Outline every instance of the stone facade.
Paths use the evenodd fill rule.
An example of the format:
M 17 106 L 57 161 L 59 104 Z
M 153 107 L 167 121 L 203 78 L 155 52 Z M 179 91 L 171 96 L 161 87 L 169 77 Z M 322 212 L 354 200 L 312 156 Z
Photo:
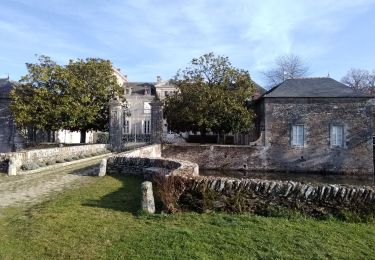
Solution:
M 150 141 L 149 139 L 153 130 L 152 122 L 153 118 L 151 104 L 158 100 L 164 100 L 168 95 L 176 90 L 174 86 L 168 81 L 163 80 L 158 76 L 156 82 L 125 82 L 123 86 L 125 90 L 125 96 L 130 114 L 124 121 L 124 132 L 125 136 L 128 136 L 129 141 Z M 165 120 L 162 120 L 162 127 L 163 133 L 167 133 L 168 128 Z
M 372 113 L 372 106 L 368 99 L 352 98 L 270 98 L 264 100 L 264 117 L 265 143 L 268 169 L 274 170 L 297 171 L 304 171 L 365 174 L 373 174 Z M 344 130 L 342 147 L 333 147 L 331 143 L 330 128 L 335 124 L 342 126 Z M 304 125 L 304 143 L 301 147 L 295 146 L 291 143 L 292 125 Z
M 374 171 L 373 163 L 372 110 L 371 97 L 350 88 L 345 85 L 330 78 L 303 78 L 299 79 L 289 79 L 280 84 L 267 92 L 256 101 L 254 107 L 257 115 L 256 128 L 260 137 L 255 144 L 264 147 L 266 155 L 266 162 L 268 170 L 287 171 L 323 172 L 334 173 L 357 174 L 373 175 Z

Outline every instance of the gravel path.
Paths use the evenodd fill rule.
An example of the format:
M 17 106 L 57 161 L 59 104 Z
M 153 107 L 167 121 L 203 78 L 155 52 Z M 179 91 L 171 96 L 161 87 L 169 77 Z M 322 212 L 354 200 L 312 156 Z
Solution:
M 97 173 L 99 164 L 101 159 L 93 159 L 93 160 L 77 163 L 57 169 L 51 170 L 47 170 L 36 173 L 13 176 L 9 176 L 0 173 L 0 208 L 4 207 L 13 206 L 25 203 L 33 203 L 41 201 L 49 197 L 48 196 L 64 189 L 78 187 L 88 183 L 96 178 L 93 175 Z

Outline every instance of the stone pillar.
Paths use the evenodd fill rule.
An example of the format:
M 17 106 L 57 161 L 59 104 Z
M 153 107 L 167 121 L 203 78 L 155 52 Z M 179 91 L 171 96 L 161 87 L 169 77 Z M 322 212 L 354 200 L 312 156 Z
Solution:
M 148 181 L 144 182 L 143 182 L 141 187 L 142 193 L 142 210 L 148 213 L 152 213 L 151 214 L 155 213 L 155 205 L 154 198 L 153 194 L 152 183 Z
M 111 146 L 111 149 L 116 152 L 120 152 L 123 148 L 123 134 L 124 116 L 123 103 L 118 99 L 120 98 L 116 97 L 109 102 L 110 117 L 109 128 L 109 142 Z
M 99 171 L 98 176 L 102 177 L 106 175 L 107 161 L 107 159 L 102 159 L 99 167 Z
M 156 144 L 160 144 L 162 143 L 163 125 L 163 102 L 159 100 L 156 100 L 152 102 L 151 103 L 151 143 Z
M 9 160 L 8 170 L 8 174 L 9 176 L 13 176 L 17 175 L 17 166 L 16 159 L 12 157 Z

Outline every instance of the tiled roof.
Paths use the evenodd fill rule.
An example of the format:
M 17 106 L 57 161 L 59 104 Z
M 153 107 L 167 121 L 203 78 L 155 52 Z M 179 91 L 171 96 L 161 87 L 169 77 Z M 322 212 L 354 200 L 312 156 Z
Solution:
M 7 98 L 9 96 L 9 92 L 11 91 L 13 87 L 13 83 L 7 79 L 0 79 L 0 98 Z
M 151 82 L 127 82 L 129 83 L 125 83 L 125 87 L 129 87 L 132 88 L 132 94 L 136 94 L 143 95 L 145 87 L 151 87 L 151 94 L 154 95 L 155 95 L 155 83 Z
M 325 77 L 326 78 L 308 78 L 288 79 L 266 92 L 262 97 L 269 98 L 275 98 L 290 97 L 294 98 L 313 97 L 347 97 L 358 98 L 358 97 L 367 98 L 365 97 L 371 98 L 371 96 L 365 94 L 359 91 L 357 91 L 333 79 Z

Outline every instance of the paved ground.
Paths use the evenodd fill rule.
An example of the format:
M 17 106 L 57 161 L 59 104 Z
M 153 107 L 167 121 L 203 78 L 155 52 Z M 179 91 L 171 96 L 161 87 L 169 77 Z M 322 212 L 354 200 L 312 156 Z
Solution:
M 99 164 L 102 159 L 94 159 L 89 161 L 81 162 L 78 161 L 71 165 L 60 168 L 62 169 L 47 170 L 36 173 L 14 176 L 8 176 L 5 174 L 0 173 L 0 208 L 15 205 L 22 203 L 34 203 L 46 198 L 56 192 L 68 188 L 72 188 L 81 186 L 99 177 L 92 176 L 97 173 Z

